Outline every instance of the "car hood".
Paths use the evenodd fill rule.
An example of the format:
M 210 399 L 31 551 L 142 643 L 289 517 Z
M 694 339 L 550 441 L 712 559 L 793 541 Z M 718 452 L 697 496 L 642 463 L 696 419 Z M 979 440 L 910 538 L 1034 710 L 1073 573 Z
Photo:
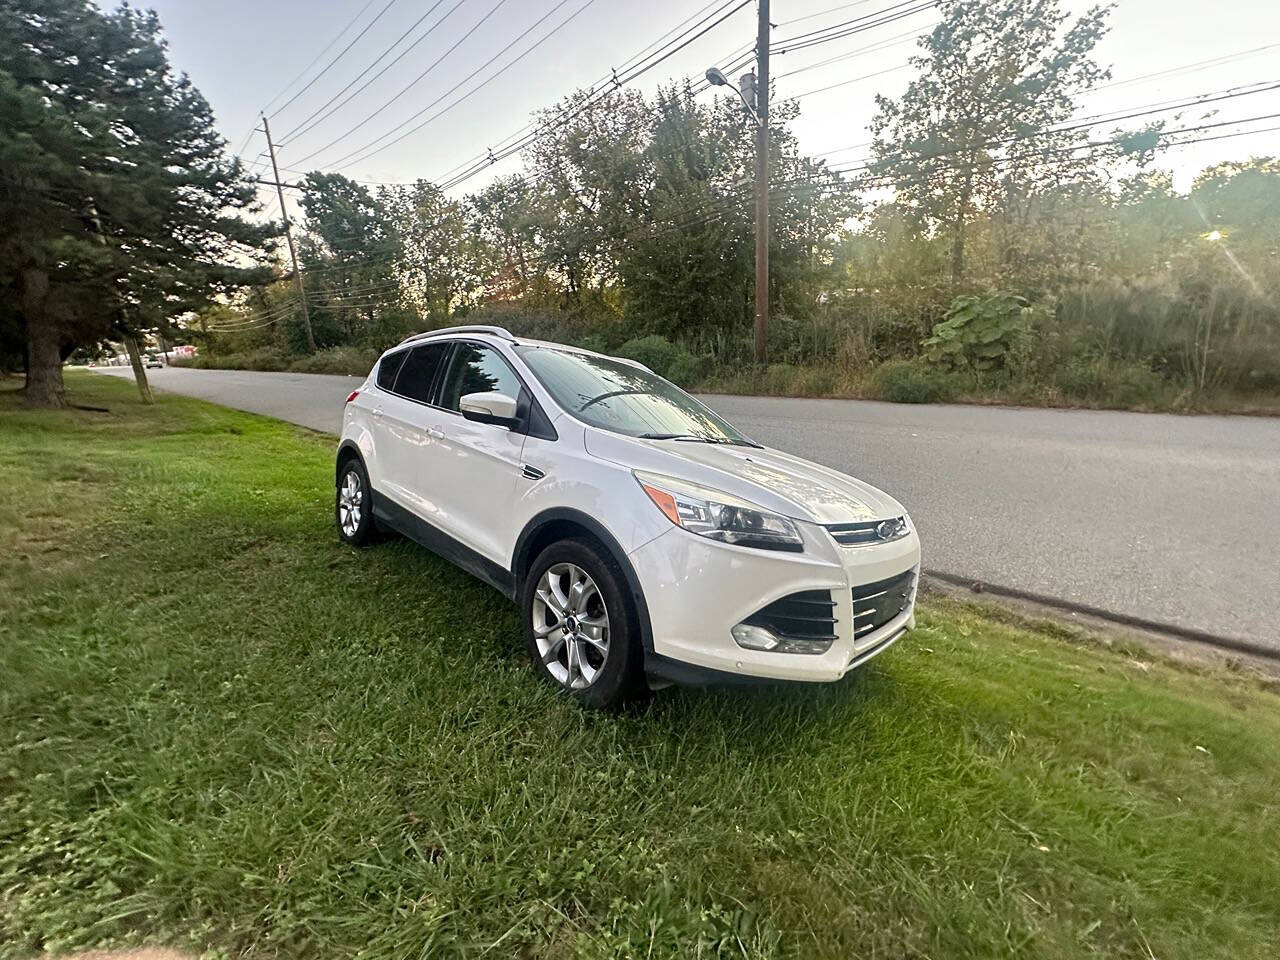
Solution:
M 690 481 L 730 493 L 784 516 L 824 524 L 879 520 L 902 515 L 904 511 L 900 503 L 875 487 L 840 472 L 775 449 L 671 440 L 645 440 L 588 428 L 585 443 L 590 454 L 629 467 Z

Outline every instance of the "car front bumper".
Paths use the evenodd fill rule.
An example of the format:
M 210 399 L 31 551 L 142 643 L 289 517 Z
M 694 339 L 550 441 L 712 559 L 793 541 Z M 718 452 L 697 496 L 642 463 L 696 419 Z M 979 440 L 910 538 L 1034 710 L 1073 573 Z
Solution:
M 913 528 L 905 537 L 885 544 L 839 547 L 822 526 L 797 522 L 806 548 L 794 553 L 735 546 L 695 535 L 675 527 L 629 554 L 644 593 L 652 630 L 655 672 L 674 679 L 762 679 L 833 682 L 890 646 L 914 625 L 914 608 L 918 577 L 913 578 L 905 607 L 893 618 L 871 630 L 855 634 L 853 589 L 920 569 L 920 543 Z M 776 600 L 810 589 L 831 591 L 835 638 L 824 653 L 806 654 L 746 649 L 735 642 L 731 629 Z

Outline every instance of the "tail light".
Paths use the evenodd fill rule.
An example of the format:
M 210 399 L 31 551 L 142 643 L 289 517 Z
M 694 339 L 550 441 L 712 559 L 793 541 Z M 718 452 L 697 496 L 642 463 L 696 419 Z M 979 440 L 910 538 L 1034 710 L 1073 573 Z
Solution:
M 355 390 L 350 393 L 346 399 L 345 403 L 349 404 L 356 399 L 360 392 L 359 390 Z

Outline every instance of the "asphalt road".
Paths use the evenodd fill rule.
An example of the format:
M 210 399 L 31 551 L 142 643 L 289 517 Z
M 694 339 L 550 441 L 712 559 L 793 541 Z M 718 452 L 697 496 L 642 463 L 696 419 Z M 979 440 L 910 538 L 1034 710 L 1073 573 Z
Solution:
M 928 568 L 1129 615 L 1245 640 L 1280 651 L 1280 418 L 1192 417 L 1100 411 L 1069 411 L 947 405 L 917 406 L 855 401 L 709 396 L 709 404 L 758 441 L 832 466 L 885 488 L 906 505 L 921 532 Z M 360 378 L 168 368 L 149 372 L 154 386 L 335 433 L 340 427 L 342 402 Z M 127 368 L 103 371 L 128 376 Z

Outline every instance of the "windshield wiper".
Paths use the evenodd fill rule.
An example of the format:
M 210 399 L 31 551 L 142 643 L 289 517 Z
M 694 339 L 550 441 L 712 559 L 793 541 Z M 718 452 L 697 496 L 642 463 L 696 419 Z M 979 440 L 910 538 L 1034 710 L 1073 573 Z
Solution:
M 637 435 L 639 439 L 661 440 L 690 440 L 700 442 L 716 442 L 710 438 L 688 433 L 644 433 Z
M 599 395 L 589 400 L 578 407 L 578 412 L 582 412 L 593 405 L 614 397 L 628 395 L 639 395 L 652 394 L 653 391 L 641 389 L 624 389 L 609 392 Z
M 644 433 L 637 436 L 642 439 L 688 441 L 716 444 L 760 446 L 750 441 L 742 440 L 741 441 L 726 437 L 716 437 L 686 433 Z

